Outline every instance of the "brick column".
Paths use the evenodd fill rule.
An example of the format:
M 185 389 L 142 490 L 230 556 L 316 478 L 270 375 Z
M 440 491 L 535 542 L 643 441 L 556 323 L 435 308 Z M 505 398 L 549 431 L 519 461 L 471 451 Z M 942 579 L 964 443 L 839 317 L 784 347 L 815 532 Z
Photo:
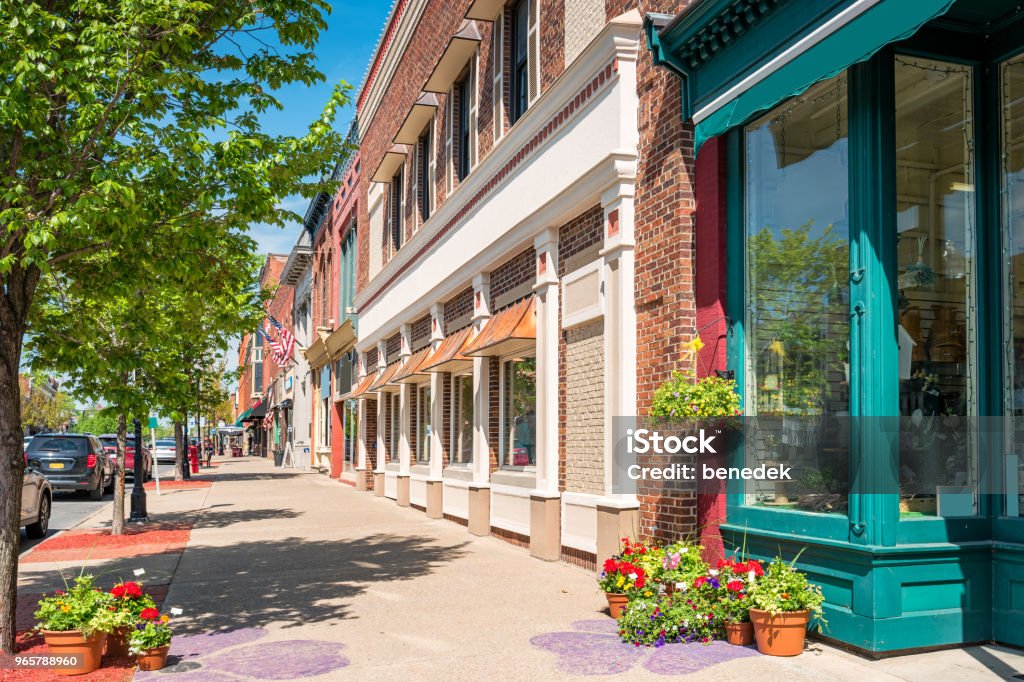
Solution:
M 615 468 L 616 432 L 623 429 L 622 418 L 636 415 L 636 317 L 634 301 L 634 183 L 630 180 L 618 183 L 602 194 L 602 205 L 604 216 L 604 240 L 601 255 L 603 259 L 605 291 L 605 373 L 604 496 L 598 503 L 597 553 L 596 559 L 599 566 L 605 558 L 618 551 L 621 537 L 636 537 L 640 536 L 639 519 L 639 504 L 634 490 L 614 492 L 613 486 L 618 475 Z
M 384 428 L 385 420 L 385 401 L 387 397 L 386 393 L 378 392 L 377 397 L 377 427 L 376 432 L 377 449 L 376 467 L 373 473 L 375 496 L 384 496 L 385 462 Z M 378 363 L 377 367 L 378 377 L 386 370 L 386 341 L 381 339 L 378 343 Z
M 435 371 L 431 376 L 431 432 L 429 462 L 429 471 L 427 483 L 427 516 L 431 518 L 443 518 L 443 444 L 441 438 L 441 425 L 443 421 L 443 374 Z M 431 307 L 431 350 L 435 352 L 444 339 L 444 304 L 436 304 Z
M 531 492 L 530 550 L 532 555 L 545 560 L 559 560 L 561 551 L 560 522 L 560 497 L 558 471 L 559 461 L 558 387 L 559 343 L 559 283 L 557 270 L 558 256 L 558 229 L 549 227 L 534 239 L 536 257 L 536 280 L 534 291 L 537 297 L 536 344 L 536 406 L 537 431 L 536 438 L 536 489 Z
M 472 481 L 469 487 L 469 516 L 468 523 L 469 531 L 476 535 L 490 535 L 490 497 L 489 474 L 490 456 L 488 444 L 489 418 L 489 357 L 474 357 L 473 362 L 473 386 L 474 392 Z M 474 299 L 473 323 L 477 332 L 481 331 L 490 318 L 490 280 L 489 273 L 482 273 L 473 279 Z
M 399 467 L 397 497 L 396 501 L 399 506 L 409 506 L 410 488 L 410 471 L 411 449 L 410 445 L 411 423 L 410 397 L 411 385 L 404 383 L 400 385 L 399 443 Z M 400 362 L 407 362 L 411 355 L 411 324 L 403 324 L 400 328 Z

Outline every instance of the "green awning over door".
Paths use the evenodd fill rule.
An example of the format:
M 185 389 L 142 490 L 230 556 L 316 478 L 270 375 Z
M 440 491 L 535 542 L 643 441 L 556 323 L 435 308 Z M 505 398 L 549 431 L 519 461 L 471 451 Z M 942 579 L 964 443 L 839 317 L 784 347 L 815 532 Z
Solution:
M 672 66 L 683 74 L 684 100 L 695 123 L 695 151 L 708 139 L 747 122 L 757 114 L 771 109 L 787 98 L 800 94 L 815 83 L 838 74 L 853 64 L 868 59 L 888 44 L 910 37 L 929 21 L 949 11 L 955 0 L 860 0 L 836 3 L 833 10 L 820 15 L 810 26 L 799 22 L 808 15 L 801 12 L 800 2 L 783 2 L 775 2 L 775 13 L 747 26 L 728 44 L 717 43 L 710 53 L 702 47 L 701 59 L 694 56 L 694 43 L 707 40 L 706 33 L 722 36 L 723 15 L 714 16 L 708 11 L 688 16 L 689 9 L 660 30 L 647 22 L 648 40 L 658 61 Z M 769 58 L 754 51 L 756 46 L 780 45 Z M 751 65 L 745 70 L 722 69 L 722 63 Z M 715 4 L 706 0 L 694 4 L 696 9 L 705 3 Z M 778 35 L 781 30 L 793 31 L 792 35 Z

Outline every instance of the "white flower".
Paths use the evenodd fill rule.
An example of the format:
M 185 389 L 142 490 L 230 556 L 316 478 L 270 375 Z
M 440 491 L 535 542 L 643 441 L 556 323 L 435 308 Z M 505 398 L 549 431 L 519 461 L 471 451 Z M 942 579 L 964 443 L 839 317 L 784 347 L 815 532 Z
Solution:
M 677 589 L 681 591 L 685 591 L 688 587 L 687 583 L 683 582 L 679 582 L 675 583 L 676 590 Z
M 635 581 L 638 577 L 638 575 L 634 572 L 635 573 L 630 573 L 629 576 L 630 579 Z
M 679 549 L 679 553 L 686 553 L 688 550 L 690 548 L 685 546 Z
M 751 569 L 748 573 L 748 583 L 752 585 L 755 581 L 755 572 Z
M 719 574 L 719 570 L 715 569 L 709 569 L 708 572 L 713 578 Z

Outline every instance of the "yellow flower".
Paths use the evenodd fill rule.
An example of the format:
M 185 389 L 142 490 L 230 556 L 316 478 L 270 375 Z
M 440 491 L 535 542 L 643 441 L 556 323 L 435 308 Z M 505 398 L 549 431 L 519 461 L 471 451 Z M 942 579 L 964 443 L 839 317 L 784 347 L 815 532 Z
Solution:
M 60 607 L 62 612 L 67 613 L 71 611 L 71 607 L 65 604 Z
M 699 335 L 697 335 L 689 342 L 685 346 L 691 351 L 695 353 L 699 352 L 705 345 Z
M 166 615 L 162 615 L 160 619 L 161 623 L 166 623 L 169 621 L 169 617 Z

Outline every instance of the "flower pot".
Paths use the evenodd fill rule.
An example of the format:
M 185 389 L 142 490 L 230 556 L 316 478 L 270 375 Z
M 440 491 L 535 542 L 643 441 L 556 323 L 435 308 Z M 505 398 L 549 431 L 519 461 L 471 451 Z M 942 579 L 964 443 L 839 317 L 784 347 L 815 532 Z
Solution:
M 725 627 L 726 641 L 730 644 L 740 646 L 747 646 L 755 642 L 753 623 L 747 622 L 743 623 L 726 623 Z
M 71 668 L 54 668 L 51 672 L 63 676 L 69 676 L 86 674 L 99 669 L 106 633 L 95 632 L 85 637 L 81 631 L 53 631 L 43 630 L 42 633 L 50 655 L 56 657 L 75 656 L 78 660 L 79 666 Z
M 169 649 L 169 645 L 143 651 L 137 655 L 137 663 L 139 671 L 154 671 L 159 670 L 165 667 Z
M 617 620 L 622 617 L 622 612 L 628 602 L 628 598 L 625 594 L 615 593 L 605 593 L 608 602 L 610 615 Z
M 116 628 L 113 632 L 109 633 L 106 639 L 106 645 L 104 653 L 106 657 L 130 657 L 128 639 L 130 631 L 130 627 L 126 626 L 124 627 Z
M 749 613 L 758 650 L 763 654 L 777 656 L 796 656 L 802 652 L 810 617 L 809 610 L 773 614 L 759 609 L 750 609 Z

